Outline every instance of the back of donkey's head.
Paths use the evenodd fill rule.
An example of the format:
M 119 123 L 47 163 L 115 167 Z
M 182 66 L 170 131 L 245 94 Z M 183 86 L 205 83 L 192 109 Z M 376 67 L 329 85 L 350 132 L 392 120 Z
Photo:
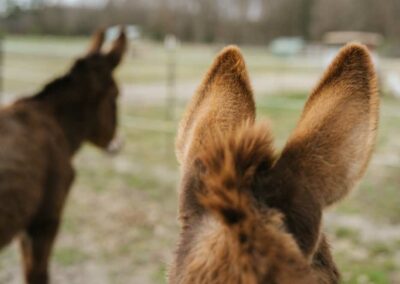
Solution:
M 83 139 L 88 141 L 101 148 L 107 148 L 115 134 L 117 125 L 117 99 L 119 91 L 113 73 L 116 68 L 120 63 L 127 49 L 127 38 L 123 27 L 120 33 L 107 51 L 102 51 L 106 32 L 102 29 L 96 32 L 92 37 L 88 51 L 81 57 L 75 61 L 67 74 L 45 86 L 45 87 L 38 97 L 50 101 L 60 109 L 64 109 L 60 114 L 76 120 L 79 116 L 81 121 L 84 126 L 85 131 Z
M 180 211 L 183 229 L 175 261 L 170 273 L 170 281 L 174 283 L 317 283 L 320 274 L 310 264 L 320 241 L 320 224 L 322 209 L 345 196 L 364 173 L 369 160 L 376 133 L 378 110 L 378 101 L 375 75 L 368 52 L 363 46 L 353 44 L 345 47 L 331 65 L 307 101 L 301 118 L 280 156 L 274 155 L 270 131 L 266 126 L 254 125 L 255 107 L 251 89 L 243 58 L 237 48 L 229 47 L 218 56 L 190 104 L 181 122 L 176 145 L 177 156 L 183 168 Z
M 102 48 L 105 35 L 103 30 L 99 30 L 93 37 L 88 51 L 86 55 L 76 61 L 71 70 L 70 75 L 85 92 L 83 99 L 94 107 L 90 108 L 94 111 L 89 117 L 89 131 L 87 139 L 94 144 L 103 148 L 108 147 L 115 134 L 117 125 L 117 106 L 118 88 L 113 76 L 113 72 L 121 61 L 127 47 L 127 40 L 124 29 L 122 28 L 118 38 L 113 42 L 111 47 L 108 51 L 102 52 Z
M 47 84 L 42 91 L 38 94 L 37 98 L 47 101 L 58 109 L 58 114 L 68 121 L 80 121 L 83 131 L 78 140 L 86 140 L 101 148 L 107 148 L 115 134 L 117 125 L 117 99 L 119 91 L 113 74 L 115 69 L 120 63 L 127 49 L 127 38 L 125 34 L 124 28 L 121 28 L 119 36 L 114 41 L 108 50 L 102 51 L 106 32 L 102 29 L 96 32 L 92 37 L 88 51 L 81 57 L 76 60 L 68 72 L 63 76 Z M 74 129 L 69 129 L 72 133 L 76 131 Z

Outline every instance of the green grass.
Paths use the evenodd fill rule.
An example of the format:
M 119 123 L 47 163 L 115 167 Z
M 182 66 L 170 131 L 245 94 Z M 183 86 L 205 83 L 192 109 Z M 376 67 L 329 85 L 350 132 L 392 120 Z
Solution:
M 59 265 L 64 266 L 78 265 L 87 259 L 86 255 L 80 250 L 74 247 L 67 247 L 63 248 L 60 248 L 55 251 L 54 255 L 54 259 Z
M 393 284 L 390 280 L 390 274 L 395 271 L 390 263 L 389 265 L 387 260 L 383 260 L 372 257 L 368 257 L 367 259 L 363 260 L 348 260 L 347 256 L 343 255 L 335 255 L 336 259 L 340 261 L 341 267 L 341 271 L 343 278 L 343 282 L 349 284 L 369 283 L 374 284 Z
M 337 238 L 347 239 L 352 240 L 356 240 L 360 237 L 358 232 L 355 230 L 349 228 L 343 227 L 344 228 L 338 227 L 340 228 L 337 228 L 335 233 Z

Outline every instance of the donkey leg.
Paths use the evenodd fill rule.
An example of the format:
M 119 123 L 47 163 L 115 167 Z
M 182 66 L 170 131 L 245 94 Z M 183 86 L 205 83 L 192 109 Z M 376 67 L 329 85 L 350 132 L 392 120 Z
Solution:
M 23 259 L 26 284 L 49 284 L 48 268 L 49 264 L 49 259 L 60 222 L 59 219 L 53 219 L 51 220 L 42 220 L 34 222 L 25 232 L 21 237 L 21 247 Z

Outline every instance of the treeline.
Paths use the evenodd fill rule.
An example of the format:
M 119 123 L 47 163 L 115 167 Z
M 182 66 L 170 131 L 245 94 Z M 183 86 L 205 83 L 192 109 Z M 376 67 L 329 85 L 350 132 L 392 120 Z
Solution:
M 7 4 L 6 10 L 1 19 L 1 23 L 5 30 L 11 33 L 36 33 L 77 35 L 90 33 L 99 26 L 105 26 L 117 24 L 132 24 L 140 26 L 147 36 L 157 39 L 162 39 L 167 33 L 174 33 L 183 41 L 211 42 L 266 43 L 277 36 L 300 36 L 306 39 L 314 40 L 319 39 L 326 31 L 341 30 L 352 30 L 378 32 L 386 37 L 389 41 L 400 42 L 400 0 L 240 0 L 108 0 L 100 6 L 85 6 L 79 7 L 47 4 L 46 0 L 32 0 L 31 5 L 20 7 L 10 0 L 6 0 Z

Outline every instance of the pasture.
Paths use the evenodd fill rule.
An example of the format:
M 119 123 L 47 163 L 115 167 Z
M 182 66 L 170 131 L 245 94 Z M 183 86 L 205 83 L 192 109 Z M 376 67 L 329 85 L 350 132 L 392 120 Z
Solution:
M 77 168 L 77 177 L 65 210 L 62 228 L 57 240 L 51 268 L 53 284 L 76 283 L 116 284 L 123 283 L 165 283 L 167 266 L 171 258 L 179 230 L 177 219 L 177 183 L 179 179 L 179 170 L 174 153 L 174 136 L 180 114 L 215 55 L 221 46 L 181 45 L 176 52 L 177 76 L 176 97 L 169 109 L 165 79 L 167 74 L 168 54 L 161 44 L 146 41 L 133 43 L 129 54 L 117 74 L 121 87 L 120 114 L 120 131 L 125 140 L 125 147 L 119 155 L 111 157 L 86 144 L 73 161 Z M 328 232 L 335 258 L 343 275 L 343 282 L 350 284 L 400 284 L 400 101 L 383 94 L 381 104 L 380 128 L 376 149 L 366 176 L 356 191 L 336 208 L 331 208 L 326 214 L 324 227 Z M 243 51 L 248 65 L 256 96 L 258 119 L 268 119 L 273 130 L 277 149 L 281 149 L 296 123 L 307 96 L 323 71 L 321 55 L 296 58 L 280 58 L 270 55 L 265 47 L 244 47 Z M 34 93 L 47 81 L 60 74 L 69 67 L 73 59 L 85 50 L 88 41 L 84 38 L 21 37 L 9 37 L 5 43 L 4 90 L 4 101 L 8 102 L 18 97 Z M 21 283 L 18 246 L 15 242 L 0 253 L 0 284 L 14 284 Z M 400 61 L 381 59 L 382 74 L 388 70 L 400 73 Z

